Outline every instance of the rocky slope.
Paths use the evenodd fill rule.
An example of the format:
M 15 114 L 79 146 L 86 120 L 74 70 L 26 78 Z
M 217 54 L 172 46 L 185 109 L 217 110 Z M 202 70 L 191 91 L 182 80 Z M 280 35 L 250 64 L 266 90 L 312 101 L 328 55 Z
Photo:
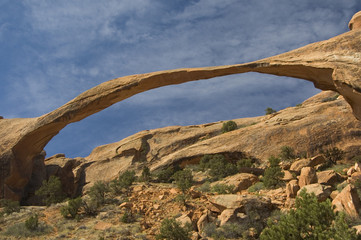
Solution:
M 31 189 L 35 189 L 41 185 L 41 181 L 52 175 L 60 177 L 69 195 L 76 195 L 89 188 L 96 180 L 110 181 L 126 170 L 134 170 L 139 173 L 144 166 L 148 166 L 153 172 L 171 165 L 178 165 L 183 166 L 198 163 L 204 155 L 221 153 L 229 160 L 233 161 L 246 157 L 255 159 L 261 166 L 265 164 L 269 156 L 278 155 L 282 146 L 289 146 L 295 149 L 298 154 L 312 156 L 337 146 L 345 152 L 344 161 L 350 160 L 356 156 L 361 155 L 361 122 L 353 117 L 351 108 L 342 97 L 331 91 L 320 93 L 297 106 L 288 108 L 273 114 L 259 117 L 239 119 L 233 120 L 238 124 L 238 129 L 223 134 L 221 130 L 223 122 L 184 127 L 176 126 L 140 132 L 118 142 L 96 147 L 88 157 L 71 159 L 66 158 L 64 154 L 59 154 L 45 160 L 45 165 L 38 164 L 37 171 L 27 189 L 29 194 L 24 197 L 28 198 L 33 195 Z
M 41 152 L 47 143 L 62 129 L 67 125 L 73 122 L 79 121 L 86 117 L 104 109 L 135 94 L 155 88 L 163 86 L 233 74 L 249 72 L 256 72 L 300 78 L 313 82 L 316 87 L 325 90 L 333 90 L 339 92 L 351 106 L 354 114 L 357 118 L 361 120 L 361 98 L 360 61 L 361 31 L 359 27 L 359 18 L 357 14 L 350 22 L 351 31 L 327 40 L 311 44 L 301 48 L 276 56 L 249 63 L 224 66 L 197 68 L 181 69 L 134 75 L 122 77 L 105 82 L 81 94 L 77 97 L 59 108 L 38 118 L 26 119 L 0 119 L 0 197 L 17 199 L 21 198 L 24 189 L 31 177 L 35 159 Z

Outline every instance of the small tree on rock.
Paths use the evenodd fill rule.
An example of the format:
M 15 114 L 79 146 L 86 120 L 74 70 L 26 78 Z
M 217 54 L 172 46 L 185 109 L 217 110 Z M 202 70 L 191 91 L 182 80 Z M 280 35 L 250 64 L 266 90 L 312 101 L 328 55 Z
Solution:
M 261 180 L 263 181 L 266 188 L 274 188 L 280 185 L 281 181 L 282 183 L 281 179 L 284 175 L 280 166 L 279 167 L 280 159 L 277 158 L 273 156 L 272 155 L 269 159 L 269 167 L 265 170 L 263 179 Z
M 46 205 L 49 206 L 54 203 L 58 203 L 63 201 L 65 199 L 65 195 L 63 192 L 61 182 L 59 178 L 55 176 L 50 176 L 49 180 L 48 181 L 44 180 L 41 187 L 35 192 L 36 195 L 41 197 Z

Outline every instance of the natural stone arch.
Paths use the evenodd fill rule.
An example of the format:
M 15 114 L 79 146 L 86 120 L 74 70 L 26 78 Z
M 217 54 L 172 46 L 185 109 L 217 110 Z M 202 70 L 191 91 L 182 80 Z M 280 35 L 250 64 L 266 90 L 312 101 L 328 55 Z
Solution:
M 257 72 L 303 79 L 313 82 L 316 88 L 323 90 L 331 90 L 339 92 L 351 106 L 356 117 L 361 120 L 361 58 L 361 30 L 352 23 L 351 31 L 325 41 L 317 42 L 289 52 L 249 63 L 223 66 L 197 68 L 179 69 L 127 76 L 107 81 L 81 94 L 77 97 L 54 111 L 36 118 L 24 119 L 0 119 L 0 197 L 19 199 L 25 186 L 29 180 L 32 172 L 33 160 L 53 137 L 68 124 L 81 120 L 114 104 L 138 93 L 164 86 L 234 74 L 249 72 Z

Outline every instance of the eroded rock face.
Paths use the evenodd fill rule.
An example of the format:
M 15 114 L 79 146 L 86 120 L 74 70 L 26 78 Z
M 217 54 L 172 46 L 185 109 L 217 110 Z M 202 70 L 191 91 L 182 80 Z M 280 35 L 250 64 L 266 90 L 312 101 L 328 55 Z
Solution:
M 23 195 L 23 190 L 31 176 L 35 157 L 39 155 L 47 143 L 62 129 L 69 124 L 81 120 L 114 104 L 138 93 L 163 86 L 233 74 L 249 72 L 257 72 L 299 78 L 312 81 L 317 88 L 324 90 L 333 90 L 339 92 L 350 105 L 356 118 L 361 119 L 361 70 L 360 66 L 361 38 L 361 32 L 357 29 L 359 17 L 355 16 L 351 31 L 325 41 L 317 42 L 289 52 L 250 63 L 212 67 L 180 69 L 121 77 L 105 82 L 85 92 L 56 110 L 37 118 L 27 119 L 0 119 L 0 197 L 18 199 Z

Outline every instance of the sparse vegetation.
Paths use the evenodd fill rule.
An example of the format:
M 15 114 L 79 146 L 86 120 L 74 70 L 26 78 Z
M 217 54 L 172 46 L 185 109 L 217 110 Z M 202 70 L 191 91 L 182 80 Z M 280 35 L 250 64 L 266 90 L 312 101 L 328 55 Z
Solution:
M 60 210 L 63 217 L 66 218 L 71 218 L 73 219 L 78 217 L 78 213 L 83 203 L 81 198 L 79 197 L 74 199 L 69 200 L 67 205 L 62 207 Z
M 177 187 L 184 193 L 186 193 L 193 184 L 193 180 L 192 173 L 189 169 L 184 169 L 186 170 L 177 171 L 172 177 L 176 182 Z
M 28 230 L 33 231 L 37 230 L 39 226 L 38 215 L 36 214 L 32 216 L 25 221 L 25 226 Z
M 226 121 L 228 122 L 224 122 L 222 126 L 222 132 L 224 133 L 232 131 L 236 129 L 237 129 L 237 124 L 233 121 Z
M 132 210 L 126 210 L 122 216 L 120 217 L 120 221 L 124 223 L 131 223 L 135 221 L 135 218 L 132 212 L 130 211 Z
M 288 239 L 319 239 L 350 240 L 359 239 L 356 234 L 356 230 L 348 227 L 344 213 L 336 213 L 333 210 L 331 202 L 328 200 L 324 202 L 319 202 L 314 194 L 309 194 L 303 189 L 300 194 L 296 199 L 295 209 L 291 209 L 288 213 L 281 215 L 279 221 L 275 222 L 271 220 L 268 223 L 268 227 L 264 229 L 260 237 L 261 240 Z
M 265 169 L 264 176 L 262 179 L 263 182 L 265 187 L 268 188 L 274 188 L 280 185 L 281 181 L 282 183 L 281 179 L 284 175 L 280 166 L 279 167 L 280 159 L 273 156 L 272 156 L 268 159 L 269 161 L 269 167 Z
M 257 192 L 265 188 L 265 186 L 263 182 L 258 182 L 254 184 L 248 188 L 248 192 Z
M 191 238 L 190 239 L 191 226 L 187 226 L 183 227 L 173 218 L 167 218 L 162 221 L 160 229 L 160 234 L 156 235 L 156 239 L 161 240 L 159 239 L 174 240 L 190 240 Z
M 295 159 L 296 157 L 295 153 L 293 148 L 289 146 L 282 146 L 281 149 L 279 156 L 279 158 L 283 161 L 289 161 Z
M 333 95 L 335 96 L 325 98 L 320 101 L 322 102 L 328 102 L 337 100 L 337 98 L 341 95 L 337 93 L 338 94 Z
M 109 189 L 114 195 L 118 195 L 124 192 L 122 191 L 125 190 L 126 190 L 127 193 L 130 186 L 131 186 L 136 179 L 135 172 L 133 171 L 129 171 L 127 170 L 118 177 L 118 179 L 114 179 L 109 185 Z
M 252 159 L 239 159 L 241 160 L 237 161 L 236 166 L 237 164 L 237 169 L 240 169 L 244 167 L 253 167 L 253 164 Z
M 224 239 L 240 239 L 238 238 L 244 239 L 242 238 L 245 234 L 245 231 L 242 226 L 239 225 L 241 224 L 233 223 L 229 223 L 225 224 L 222 226 L 217 228 L 217 226 L 213 223 L 208 223 L 204 228 L 204 232 L 207 237 L 210 237 L 217 240 Z
M 209 181 L 207 181 L 204 183 L 199 187 L 198 188 L 199 191 L 204 192 L 210 192 L 211 190 L 211 186 Z
M 105 183 L 101 181 L 96 181 L 92 187 L 89 190 L 88 194 L 90 198 L 90 200 L 89 204 L 95 204 L 97 208 L 98 207 L 102 205 L 106 202 L 106 195 L 110 190 L 109 191 L 109 186 Z
M 265 110 L 265 114 L 268 115 L 272 114 L 277 112 L 277 111 L 269 107 L 268 106 Z
M 148 183 L 151 179 L 151 174 L 150 169 L 146 166 L 144 166 L 142 170 L 142 171 L 141 175 L 140 180 L 146 183 Z
M 1 199 L 0 201 L 0 205 L 3 209 L 0 215 L 6 214 L 10 214 L 14 212 L 19 212 L 20 210 L 20 206 L 18 201 L 13 201 L 9 199 Z
M 233 193 L 233 192 L 235 188 L 235 186 L 234 185 L 220 184 L 215 184 L 215 185 L 211 187 L 211 192 L 214 192 L 220 194 L 229 194 Z
M 55 176 L 49 176 L 51 177 L 47 180 L 49 181 L 44 180 L 41 187 L 36 191 L 36 195 L 41 197 L 46 205 L 49 206 L 54 203 L 58 203 L 63 201 L 65 199 L 65 195 L 63 192 L 61 182 L 59 178 Z
M 224 156 L 219 154 L 215 154 L 217 155 L 206 155 L 201 159 L 200 164 L 200 168 L 204 170 L 209 169 L 209 174 L 217 180 L 237 173 L 237 167 L 233 164 L 225 160 Z
M 181 169 L 178 166 L 174 167 L 172 166 L 170 166 L 165 169 L 158 172 L 157 177 L 158 182 L 169 183 L 173 181 L 172 176 L 173 176 L 175 172 L 179 171 Z

